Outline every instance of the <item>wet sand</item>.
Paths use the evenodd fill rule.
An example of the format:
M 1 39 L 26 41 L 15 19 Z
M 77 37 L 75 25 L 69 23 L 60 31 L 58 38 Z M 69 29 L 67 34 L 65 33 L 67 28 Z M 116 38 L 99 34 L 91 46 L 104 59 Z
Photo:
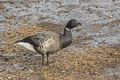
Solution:
M 25 37 L 26 36 L 35 34 L 42 31 L 46 31 L 49 29 L 43 29 L 44 25 L 42 24 L 41 26 L 40 23 L 38 27 L 38 25 L 33 25 L 32 27 L 28 27 L 20 28 L 18 30 L 6 32 L 1 32 L 2 37 L 4 35 L 3 39 L 5 43 L 3 48 L 1 48 L 0 53 L 1 51 L 0 60 L 0 76 L 1 80 L 7 80 L 11 79 L 16 80 L 18 79 L 23 80 L 81 80 L 79 79 L 84 80 L 109 80 L 120 79 L 120 70 L 119 72 L 120 57 L 119 59 L 120 53 L 119 46 L 107 47 L 109 46 L 102 46 L 98 48 L 91 48 L 86 44 L 82 43 L 78 43 L 82 40 L 74 39 L 72 44 L 69 47 L 59 51 L 59 52 L 50 55 L 50 65 L 48 66 L 42 66 L 41 63 L 41 55 L 34 53 L 31 52 L 27 50 L 22 47 L 18 46 L 14 46 L 12 43 L 19 39 L 21 39 Z M 58 26 L 60 25 L 50 24 L 48 25 L 55 28 L 54 26 Z M 76 44 L 78 44 L 81 46 L 76 46 Z M 56 31 L 59 32 L 59 31 L 60 30 Z

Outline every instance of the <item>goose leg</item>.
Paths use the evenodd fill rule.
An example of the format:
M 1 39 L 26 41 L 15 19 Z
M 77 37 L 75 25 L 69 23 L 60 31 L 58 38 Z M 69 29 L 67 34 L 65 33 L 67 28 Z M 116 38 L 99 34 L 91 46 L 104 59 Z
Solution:
M 46 65 L 49 65 L 49 53 L 45 54 L 47 55 L 47 61 Z
M 44 54 L 42 54 L 42 65 L 44 65 Z

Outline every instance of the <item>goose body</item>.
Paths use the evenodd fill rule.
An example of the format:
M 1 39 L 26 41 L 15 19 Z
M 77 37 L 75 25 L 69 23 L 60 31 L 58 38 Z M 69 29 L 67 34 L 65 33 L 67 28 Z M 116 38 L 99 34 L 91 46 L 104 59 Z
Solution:
M 47 65 L 49 61 L 48 58 L 48 57 L 50 53 L 54 53 L 58 51 L 63 48 L 67 47 L 68 46 L 72 43 L 72 36 L 71 29 L 77 26 L 79 23 L 77 23 L 77 21 L 73 19 L 71 20 L 70 20 L 64 29 L 64 33 L 62 34 L 61 34 L 54 32 L 49 31 L 47 32 L 41 32 L 35 35 L 31 36 L 29 36 L 21 40 L 16 41 L 15 44 L 23 46 L 27 49 L 32 51 L 36 53 L 40 53 L 42 56 L 42 65 L 44 62 L 44 56 L 46 53 L 47 57 Z

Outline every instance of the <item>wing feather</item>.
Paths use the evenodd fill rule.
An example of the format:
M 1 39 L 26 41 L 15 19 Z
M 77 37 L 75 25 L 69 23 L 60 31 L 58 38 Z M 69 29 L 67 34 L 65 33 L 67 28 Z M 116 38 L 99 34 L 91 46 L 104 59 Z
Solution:
M 44 52 L 45 53 L 51 50 L 52 51 L 56 51 L 54 49 L 57 47 L 59 47 L 59 45 L 58 43 L 56 47 L 55 44 L 56 46 L 56 41 L 58 41 L 59 36 L 60 35 L 54 32 L 41 32 L 35 35 L 31 36 L 31 40 L 36 44 L 38 44 L 39 47 L 36 48 L 41 52 Z M 55 47 L 54 48 L 54 46 L 55 46 Z

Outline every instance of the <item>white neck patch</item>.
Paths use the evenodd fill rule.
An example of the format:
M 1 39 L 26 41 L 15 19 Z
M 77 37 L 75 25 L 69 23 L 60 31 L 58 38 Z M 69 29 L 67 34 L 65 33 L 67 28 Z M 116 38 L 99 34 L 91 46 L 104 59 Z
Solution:
M 36 50 L 32 47 L 34 46 L 28 43 L 23 42 L 19 42 L 17 43 L 16 44 L 16 45 L 20 45 L 24 47 L 29 50 L 34 51 L 32 52 L 36 52 Z
M 68 28 L 64 28 L 68 31 L 72 31 Z

